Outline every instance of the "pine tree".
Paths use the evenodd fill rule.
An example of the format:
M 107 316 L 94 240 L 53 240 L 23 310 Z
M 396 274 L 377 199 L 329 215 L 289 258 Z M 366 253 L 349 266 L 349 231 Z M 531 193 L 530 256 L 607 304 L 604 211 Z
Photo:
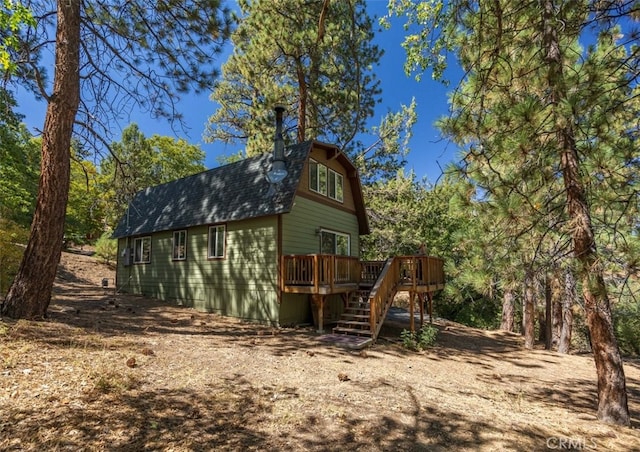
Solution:
M 13 61 L 20 62 L 15 71 L 15 79 L 47 101 L 47 110 L 42 138 L 40 182 L 29 241 L 19 270 L 0 311 L 9 317 L 35 319 L 46 316 L 57 267 L 61 254 L 65 215 L 70 183 L 70 158 L 72 135 L 81 143 L 89 143 L 97 148 L 104 148 L 112 126 L 134 103 L 158 116 L 180 119 L 174 107 L 177 96 L 192 87 L 197 90 L 210 89 L 216 73 L 211 69 L 212 57 L 220 51 L 219 42 L 226 32 L 225 16 L 220 14 L 219 2 L 215 0 L 176 2 L 169 0 L 149 3 L 142 0 L 129 2 L 83 2 L 79 0 L 59 0 L 52 11 L 48 2 L 24 2 L 32 12 L 36 25 L 21 33 L 0 29 L 0 43 L 10 34 L 16 37 L 18 45 L 9 50 Z M 54 82 L 49 86 L 39 58 L 47 50 L 55 54 Z M 48 35 L 55 29 L 55 39 Z
M 611 312 L 594 222 L 598 211 L 593 209 L 603 197 L 590 189 L 604 187 L 599 176 L 588 171 L 595 162 L 601 162 L 604 172 L 627 173 L 620 168 L 637 168 L 638 161 L 628 158 L 628 149 L 633 148 L 633 136 L 637 134 L 637 121 L 624 117 L 625 110 L 635 104 L 629 90 L 638 82 L 638 48 L 625 49 L 636 35 L 633 29 L 628 38 L 611 26 L 619 18 L 632 18 L 633 4 L 620 5 L 606 2 L 554 2 L 550 0 L 526 4 L 506 0 L 495 2 L 451 2 L 445 11 L 442 2 L 419 8 L 412 2 L 400 0 L 392 4 L 423 26 L 420 34 L 407 37 L 408 69 L 432 67 L 437 78 L 445 67 L 444 50 L 454 49 L 467 76 L 454 97 L 452 118 L 445 122 L 445 132 L 456 140 L 465 151 L 465 168 L 496 202 L 505 206 L 514 201 L 521 204 L 519 236 L 531 232 L 538 236 L 534 250 L 545 250 L 553 256 L 560 252 L 573 257 L 576 275 L 580 282 L 598 376 L 598 419 L 628 426 L 629 418 L 623 367 L 611 322 Z M 628 179 L 607 191 L 621 207 L 635 190 Z M 600 28 L 597 43 L 586 52 L 577 43 L 590 26 Z M 435 46 L 423 40 L 423 36 L 435 36 Z M 620 138 L 615 147 L 608 144 L 612 137 Z M 548 231 L 555 236 L 549 243 Z M 432 34 L 437 26 L 442 32 Z
M 295 131 L 294 143 L 310 139 L 318 139 L 335 144 L 342 149 L 352 151 L 360 146 L 355 136 L 365 130 L 366 121 L 371 117 L 380 92 L 373 68 L 378 62 L 382 52 L 372 43 L 373 33 L 372 19 L 367 15 L 364 0 L 333 1 L 327 0 L 284 0 L 276 2 L 261 0 L 252 1 L 242 0 L 239 4 L 241 11 L 241 22 L 232 37 L 234 51 L 222 68 L 222 76 L 211 96 L 212 100 L 219 104 L 218 110 L 210 117 L 207 135 L 209 140 L 229 143 L 244 142 L 246 155 L 253 155 L 272 150 L 272 109 L 277 104 L 282 104 L 290 114 L 285 119 L 285 130 Z

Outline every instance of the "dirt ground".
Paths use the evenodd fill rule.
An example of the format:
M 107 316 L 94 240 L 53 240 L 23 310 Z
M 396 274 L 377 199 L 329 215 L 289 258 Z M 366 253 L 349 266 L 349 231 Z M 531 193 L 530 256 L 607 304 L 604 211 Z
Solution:
M 488 332 L 437 321 L 440 330 L 436 346 L 420 354 L 402 349 L 399 340 L 400 326 L 386 327 L 379 342 L 365 351 L 350 351 L 322 343 L 311 328 L 277 329 L 233 320 L 140 297 L 113 295 L 113 272 L 85 254 L 64 253 L 48 320 L 40 322 L 1 320 L 0 325 L 0 450 L 89 450 L 131 451 L 148 450 L 183 451 L 221 450 L 498 451 L 567 450 L 640 451 L 640 363 L 637 359 L 624 362 L 633 428 L 618 428 L 595 421 L 596 375 L 591 355 L 562 355 L 542 350 L 523 352 L 521 337 L 503 332 Z M 108 291 L 99 286 L 103 277 L 110 278 Z

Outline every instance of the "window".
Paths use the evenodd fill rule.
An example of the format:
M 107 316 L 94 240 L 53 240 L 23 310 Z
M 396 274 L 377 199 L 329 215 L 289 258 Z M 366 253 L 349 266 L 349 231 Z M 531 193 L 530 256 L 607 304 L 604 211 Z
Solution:
M 331 198 L 340 202 L 343 202 L 344 191 L 343 186 L 343 175 L 314 160 L 310 159 L 309 164 L 309 186 L 310 190 Z
M 182 230 L 180 231 L 174 231 L 173 236 L 173 256 L 172 254 L 174 260 L 186 260 L 187 240 L 187 230 Z
M 216 226 L 211 226 L 209 229 L 208 252 L 208 258 L 224 258 L 225 254 L 226 229 L 224 225 L 220 225 Z
M 340 174 L 330 169 L 329 170 L 329 177 L 328 196 L 333 199 L 342 202 L 343 200 L 343 176 Z
M 318 174 L 319 186 L 318 192 L 326 196 L 327 194 L 327 169 L 326 165 L 318 164 Z
M 328 230 L 321 229 L 320 234 L 320 252 L 323 254 L 332 254 L 350 256 L 350 235 Z
M 310 190 L 317 192 L 319 191 L 318 186 L 318 163 L 310 158 L 309 165 L 309 186 Z
M 151 247 L 151 239 L 150 235 L 145 237 L 135 238 L 134 241 L 134 263 L 150 263 Z

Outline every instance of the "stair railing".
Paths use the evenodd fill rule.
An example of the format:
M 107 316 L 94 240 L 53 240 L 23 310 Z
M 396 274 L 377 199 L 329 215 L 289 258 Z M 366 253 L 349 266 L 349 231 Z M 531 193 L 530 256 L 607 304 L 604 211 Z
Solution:
M 392 304 L 399 278 L 399 265 L 395 265 L 394 258 L 388 258 L 385 262 L 383 267 L 369 295 L 370 313 L 370 326 L 372 334 L 372 339 L 375 340 L 380 330 L 389 307 Z

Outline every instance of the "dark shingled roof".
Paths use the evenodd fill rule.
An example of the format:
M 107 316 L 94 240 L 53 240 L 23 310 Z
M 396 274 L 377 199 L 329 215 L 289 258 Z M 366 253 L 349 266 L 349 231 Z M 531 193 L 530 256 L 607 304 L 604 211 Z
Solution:
M 242 220 L 256 217 L 286 213 L 290 211 L 305 163 L 314 142 L 308 141 L 286 148 L 286 162 L 288 174 L 284 181 L 273 190 L 266 177 L 266 171 L 271 167 L 272 153 L 264 154 L 143 190 L 136 194 L 129 206 L 128 212 L 120 221 L 112 236 L 116 238 L 179 229 L 200 225 Z

